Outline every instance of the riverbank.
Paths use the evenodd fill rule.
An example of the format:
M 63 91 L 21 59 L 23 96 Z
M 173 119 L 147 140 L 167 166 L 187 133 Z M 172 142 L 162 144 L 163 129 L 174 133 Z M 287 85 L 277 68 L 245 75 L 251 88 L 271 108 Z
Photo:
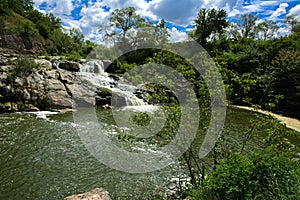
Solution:
M 251 108 L 253 107 L 242 106 L 232 105 L 232 107 L 234 107 L 248 110 L 264 114 L 273 116 L 274 117 L 278 119 L 281 123 L 286 125 L 286 127 L 287 127 L 294 130 L 298 132 L 300 132 L 300 120 L 288 117 L 273 113 L 272 112 L 259 109 Z

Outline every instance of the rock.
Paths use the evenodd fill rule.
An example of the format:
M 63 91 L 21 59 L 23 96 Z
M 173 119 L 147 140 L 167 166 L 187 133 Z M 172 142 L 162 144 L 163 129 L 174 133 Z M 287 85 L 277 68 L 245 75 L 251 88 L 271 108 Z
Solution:
M 16 103 L 12 102 L 5 102 L 4 104 L 0 104 L 0 111 L 5 112 L 16 112 L 18 111 L 18 107 Z
M 47 79 L 46 84 L 47 89 L 46 96 L 47 96 L 49 100 L 50 106 L 53 109 L 59 109 L 72 108 L 72 99 L 67 90 L 62 82 L 57 79 Z
M 31 104 L 27 105 L 27 107 L 25 109 L 25 111 L 30 112 L 36 112 L 40 111 L 40 109 Z
M 42 59 L 35 59 L 34 62 L 39 65 L 43 67 L 45 69 L 49 69 L 47 70 L 52 69 L 52 63 L 50 61 Z
M 70 73 L 72 72 L 67 72 L 67 71 L 63 73 L 59 72 L 59 76 L 61 81 L 66 84 L 74 84 L 75 79 L 76 79 L 74 74 Z
M 61 90 L 66 91 L 65 87 L 63 83 L 57 79 L 47 79 L 46 82 L 47 88 L 50 92 L 55 91 L 59 91 Z
M 69 92 L 70 93 L 72 94 L 72 98 L 76 105 L 85 107 L 96 106 L 95 97 L 96 96 L 94 90 L 95 90 L 92 86 L 87 83 L 78 81 L 75 81 L 74 84 L 66 84 L 66 86 Z
M 18 51 L 23 52 L 25 48 L 25 46 L 21 37 L 13 33 L 6 30 L 0 30 L 0 38 L 1 38 L 0 42 L 0 46 L 4 47 L 5 48 L 13 49 Z
M 80 64 L 75 62 L 73 62 L 63 61 L 62 63 L 61 61 L 58 67 L 61 69 L 62 69 L 73 72 L 79 72 L 80 70 Z
M 64 198 L 64 200 L 111 200 L 110 196 L 109 196 L 108 192 L 101 188 L 97 188 L 91 191 L 86 193 L 73 195 L 68 197 Z
M 116 67 L 114 63 L 112 61 L 108 60 L 104 60 L 102 61 L 104 65 L 105 72 L 111 73 L 114 72 L 114 71 Z
M 35 54 L 39 52 L 45 52 L 45 49 L 43 44 L 37 43 L 34 41 L 33 41 L 27 37 L 21 37 L 21 36 L 6 30 L 0 30 L 0 46 L 11 50 L 14 51 L 27 54 Z
M 106 104 L 101 107 L 104 109 L 111 109 L 111 106 L 107 104 Z
M 97 96 L 96 99 L 96 105 L 98 106 L 102 106 L 102 107 L 106 105 L 110 106 L 111 104 L 111 96 L 105 97 L 101 97 Z
M 28 102 L 30 102 L 31 98 L 31 96 L 27 89 L 24 89 L 23 95 L 23 99 Z
M 72 108 L 72 99 L 68 94 L 66 91 L 62 90 L 56 90 L 58 91 L 53 90 L 51 91 L 47 94 L 46 95 L 49 100 L 49 105 L 51 110 L 57 110 L 69 108 L 69 109 Z
M 110 89 L 106 88 L 104 88 L 98 87 L 96 93 L 97 97 L 96 95 L 96 105 L 98 106 L 102 106 L 102 107 L 107 105 L 110 106 L 111 106 L 111 102 L 112 92 Z
M 126 99 L 122 94 L 121 94 L 114 93 L 112 97 L 111 104 L 112 106 L 119 107 L 127 106 Z

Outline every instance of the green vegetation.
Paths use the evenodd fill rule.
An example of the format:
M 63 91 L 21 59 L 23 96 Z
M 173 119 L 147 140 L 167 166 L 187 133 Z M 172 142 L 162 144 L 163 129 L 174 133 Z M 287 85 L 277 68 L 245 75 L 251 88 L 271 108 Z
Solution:
M 225 130 L 210 154 L 205 160 L 200 160 L 197 154 L 210 120 L 210 95 L 203 77 L 190 63 L 174 53 L 156 49 L 140 49 L 127 53 L 114 61 L 110 72 L 123 75 L 132 83 L 139 84 L 144 79 L 135 68 L 138 64 L 148 68 L 154 63 L 170 67 L 183 75 L 186 80 L 192 85 L 197 97 L 201 110 L 200 122 L 194 126 L 206 127 L 199 131 L 194 142 L 180 159 L 189 173 L 191 186 L 181 193 L 182 197 L 190 196 L 195 199 L 299 199 L 300 194 L 299 147 L 290 139 L 300 137 L 277 122 L 274 118 L 258 116 L 257 120 L 250 123 L 248 130 L 242 133 L 244 137 L 237 141 L 229 137 L 230 133 Z M 279 28 L 275 22 L 269 21 L 258 23 L 259 18 L 252 14 L 246 14 L 240 17 L 237 23 L 230 23 L 226 18 L 226 10 L 206 9 L 201 9 L 195 20 L 195 25 L 189 36 L 201 44 L 213 59 L 222 76 L 225 86 L 228 103 L 233 104 L 252 106 L 286 114 L 300 119 L 300 22 L 293 16 L 287 17 L 285 21 L 291 32 L 290 35 L 278 37 L 277 32 Z M 9 31 L 23 38 L 41 43 L 46 49 L 48 55 L 67 55 L 70 59 L 75 60 L 88 55 L 96 45 L 89 41 L 84 41 L 84 37 L 79 29 L 72 29 L 67 32 L 61 28 L 61 20 L 50 14 L 44 14 L 34 10 L 32 1 L 11 1 L 5 0 L 0 3 L 0 19 L 1 29 Z M 123 50 L 128 45 L 135 47 L 141 44 L 151 43 L 171 46 L 175 47 L 180 45 L 167 43 L 169 36 L 164 19 L 156 26 L 136 13 L 133 7 L 122 9 L 116 9 L 109 19 L 109 24 L 102 24 L 99 29 L 113 45 L 109 48 L 103 48 L 99 55 L 89 55 L 98 58 L 107 58 L 114 51 Z M 180 126 L 180 106 L 177 98 L 163 83 L 174 85 L 168 78 L 150 71 L 148 75 L 148 80 L 160 80 L 162 84 L 148 82 L 143 84 L 150 90 L 148 99 L 149 103 L 162 105 L 166 108 L 167 122 L 161 131 L 153 137 L 147 138 L 137 138 L 127 130 L 117 134 L 118 139 L 134 142 L 144 141 L 162 146 L 170 141 Z M 8 79 L 12 81 L 15 76 L 26 76 L 38 67 L 27 57 L 20 57 L 16 62 L 13 74 L 9 75 Z M 130 119 L 141 126 L 146 126 L 151 122 L 147 114 L 136 114 Z M 98 93 L 109 96 L 112 92 L 107 89 L 100 89 Z M 47 108 L 49 101 L 45 99 L 38 103 Z M 191 59 L 200 60 L 204 54 L 200 53 Z M 23 102 L 19 101 L 19 106 L 24 107 Z M 182 43 L 189 45 L 188 41 Z M 249 143 L 253 140 L 257 143 Z
M 285 156 L 278 156 L 270 154 L 262 154 L 262 152 L 254 153 L 250 154 L 242 155 L 235 155 L 228 159 L 224 159 L 216 166 L 216 170 L 212 171 L 204 181 L 201 187 L 192 191 L 192 195 L 194 200 L 207 199 L 298 199 L 300 194 L 299 190 L 300 170 L 299 162 L 292 160 Z
M 195 25 L 189 36 L 199 42 L 208 52 L 213 59 L 222 76 L 225 86 L 228 103 L 252 106 L 283 113 L 299 118 L 300 87 L 299 82 L 299 61 L 300 37 L 297 27 L 299 23 L 295 18 L 286 19 L 286 26 L 290 28 L 291 34 L 286 36 L 278 37 L 277 32 L 279 28 L 275 22 L 269 21 L 258 23 L 259 18 L 252 14 L 246 14 L 240 17 L 237 24 L 227 22 L 225 10 L 213 10 L 201 9 L 195 21 Z M 203 160 L 198 159 L 198 152 L 206 129 L 202 128 L 198 133 L 195 140 L 187 151 L 183 155 L 180 160 L 186 167 L 189 174 L 191 187 L 181 191 L 182 198 L 189 196 L 193 199 L 297 199 L 299 195 L 300 180 L 299 149 L 297 142 L 291 142 L 291 138 L 300 137 L 294 131 L 290 131 L 273 118 L 264 116 L 258 116 L 257 120 L 250 123 L 249 128 L 238 141 L 233 139 L 228 130 L 224 130 L 217 143 L 208 157 Z M 197 96 L 201 109 L 201 118 L 199 127 L 207 127 L 211 117 L 209 111 L 210 103 L 210 95 L 203 78 L 193 66 L 181 57 L 170 52 L 152 49 L 138 50 L 126 54 L 114 62 L 114 68 L 112 72 L 123 75 L 130 82 L 138 84 L 143 80 L 159 80 L 170 85 L 175 84 L 164 76 L 159 77 L 154 73 L 149 72 L 149 77 L 141 77 L 139 73 L 140 68 L 134 69 L 139 65 L 151 69 L 153 63 L 169 66 L 180 73 L 191 83 Z M 153 91 L 148 101 L 154 104 L 163 105 L 168 114 L 165 126 L 154 138 L 140 139 L 135 138 L 128 132 L 122 132 L 122 139 L 127 139 L 132 142 L 140 140 L 161 145 L 167 144 L 174 136 L 178 130 L 180 122 L 180 108 L 176 96 L 161 84 L 145 82 L 149 89 Z M 140 28 L 145 26 L 154 27 L 152 24 L 142 23 L 126 27 L 119 24 L 122 34 L 115 38 L 116 32 L 105 35 L 111 39 L 116 39 L 115 47 L 125 42 L 134 45 L 135 38 L 130 37 L 130 29 L 143 32 Z M 136 17 L 133 10 L 129 11 L 125 9 L 114 12 L 115 17 L 110 19 L 112 24 L 118 24 L 116 21 L 120 21 L 127 25 L 130 17 Z M 140 124 L 140 120 L 145 120 L 146 125 L 149 119 L 145 116 L 134 116 L 136 122 Z M 191 59 L 199 60 L 204 54 L 200 54 Z M 146 22 L 138 17 L 136 21 Z M 166 44 L 175 47 L 179 44 Z M 183 43 L 188 45 L 188 41 Z M 113 47 L 107 51 L 112 51 Z
M 22 1 L 16 0 L 4 0 L 0 2 L 0 30 L 4 30 L 21 37 L 23 41 L 31 41 L 31 43 L 39 44 L 42 48 L 38 53 L 44 54 L 46 53 L 50 55 L 63 55 L 70 56 L 73 60 L 85 57 L 89 54 L 96 45 L 89 41 L 84 41 L 84 37 L 79 29 L 64 30 L 61 25 L 61 20 L 53 15 L 52 13 L 48 14 L 44 14 L 38 11 L 33 9 L 33 1 L 31 0 Z
M 40 67 L 39 65 L 35 63 L 33 59 L 27 56 L 20 56 L 15 62 L 14 68 L 12 72 L 13 74 L 13 76 L 17 76 L 22 77 L 27 76 L 31 73 L 32 73 L 34 69 L 38 69 Z

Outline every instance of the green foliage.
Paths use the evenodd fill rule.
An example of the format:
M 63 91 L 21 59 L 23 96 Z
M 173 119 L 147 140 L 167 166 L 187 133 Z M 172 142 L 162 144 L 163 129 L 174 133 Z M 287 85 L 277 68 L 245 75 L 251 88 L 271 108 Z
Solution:
M 69 30 L 69 34 L 77 44 L 82 45 L 84 41 L 84 36 L 80 29 L 76 28 L 73 28 Z
M 28 75 L 33 72 L 34 69 L 38 69 L 40 66 L 35 63 L 30 57 L 26 56 L 20 56 L 15 62 L 15 64 L 12 73 L 14 77 L 16 76 L 23 77 Z
M 112 94 L 112 91 L 106 88 L 98 88 L 97 95 L 104 97 L 109 96 L 113 95 Z
M 134 7 L 129 7 L 121 9 L 115 9 L 112 13 L 108 24 L 101 24 L 99 28 L 103 35 L 103 39 L 111 41 L 117 47 L 122 50 L 126 50 L 126 47 L 130 46 L 133 47 L 141 44 L 142 43 L 146 44 L 147 43 L 153 44 L 162 43 L 166 42 L 169 35 L 164 20 L 163 20 L 156 26 L 154 26 L 152 21 L 147 20 L 138 14 L 137 15 L 136 11 Z M 129 31 L 133 29 L 135 31 Z
M 279 52 L 278 56 L 273 60 L 267 70 L 268 77 L 270 81 L 269 89 L 275 93 L 283 97 L 278 103 L 278 107 L 285 110 L 294 110 L 292 109 L 300 110 L 300 54 L 300 50 L 293 51 L 295 50 L 288 51 L 284 50 Z
M 42 45 L 47 51 L 51 55 L 72 54 L 70 57 L 75 60 L 87 56 L 91 52 L 96 45 L 91 42 L 84 42 L 84 35 L 77 29 L 71 29 L 68 34 L 62 28 L 61 23 L 61 19 L 55 17 L 52 13 L 46 14 L 33 9 L 33 2 L 30 0 L 14 0 L 10 1 L 6 0 L 2 0 L 0 4 L 0 13 L 4 13 L 0 17 L 0 21 L 1 29 L 3 29 L 13 33 L 22 38 L 23 40 L 30 41 L 33 43 L 38 43 Z
M 202 45 L 204 45 L 207 43 L 207 39 L 213 34 L 218 34 L 220 35 L 224 33 L 224 30 L 229 24 L 226 18 L 226 12 L 224 9 L 220 10 L 213 9 L 209 10 L 203 8 L 203 9 L 200 10 L 198 14 L 197 19 L 195 19 L 195 26 L 194 24 L 195 31 L 190 34 L 194 39 Z
M 131 120 L 135 123 L 140 126 L 148 126 L 150 123 L 151 122 L 151 118 L 145 113 L 140 113 L 136 114 L 132 116 L 131 115 Z
M 286 24 L 289 28 L 292 33 L 300 33 L 300 21 L 298 20 L 296 15 L 288 15 L 287 17 L 286 15 L 285 22 Z
M 273 38 L 276 34 L 279 28 L 279 27 L 275 22 L 271 20 L 267 20 L 267 21 L 259 23 L 256 27 L 255 27 L 258 34 L 257 35 L 259 39 L 266 40 Z
M 199 189 L 195 189 L 192 193 L 193 199 L 204 199 L 208 197 L 212 199 L 262 199 L 297 199 L 299 196 L 300 176 L 299 169 L 300 166 L 298 161 L 294 161 L 284 156 L 275 156 L 271 154 L 259 152 L 260 153 L 254 153 L 247 155 L 235 155 L 228 159 L 222 160 L 217 166 L 215 171 L 212 171 L 210 175 L 205 179 L 203 188 Z

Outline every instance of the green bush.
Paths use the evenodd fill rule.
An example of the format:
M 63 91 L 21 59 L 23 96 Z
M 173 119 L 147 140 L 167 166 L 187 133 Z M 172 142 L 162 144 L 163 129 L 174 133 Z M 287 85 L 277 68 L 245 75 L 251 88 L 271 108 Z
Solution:
M 30 57 L 26 56 L 19 56 L 15 62 L 15 65 L 13 69 L 13 76 L 18 76 L 22 77 L 30 74 L 31 72 L 32 74 L 33 69 L 38 69 L 39 67 Z
M 236 155 L 219 163 L 216 168 L 205 180 L 202 186 L 192 191 L 192 195 L 193 199 L 262 199 L 299 199 L 300 195 L 300 168 L 299 161 L 292 160 L 284 155 L 278 156 L 266 153 L 258 152 L 260 153 L 254 153 L 247 155 Z

